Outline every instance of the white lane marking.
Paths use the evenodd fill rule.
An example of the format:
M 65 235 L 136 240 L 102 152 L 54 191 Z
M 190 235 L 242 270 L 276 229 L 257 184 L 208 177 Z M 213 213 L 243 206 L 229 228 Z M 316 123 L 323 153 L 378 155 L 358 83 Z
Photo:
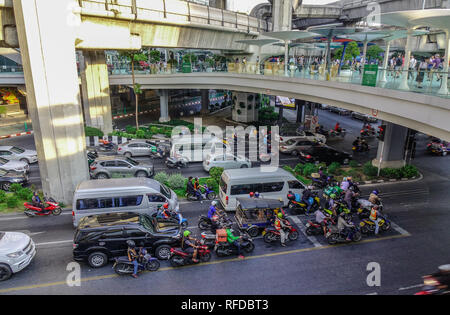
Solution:
M 391 221 L 391 227 L 395 229 L 398 232 L 403 235 L 408 235 L 408 236 L 411 234 L 399 226 L 395 223 Z
M 73 243 L 73 240 L 64 240 L 60 241 L 49 242 L 39 243 L 34 244 L 37 246 L 54 245 L 58 244 Z
M 27 220 L 31 219 L 25 216 L 26 215 L 22 216 L 19 215 L 15 217 L 5 218 L 0 218 L 0 222 L 4 221 L 19 220 L 29 219 Z M 64 213 L 64 212 L 59 215 L 71 215 L 71 212 L 67 213 Z
M 368 295 L 378 295 L 378 293 L 376 292 L 371 293 L 365 294 Z
M 294 216 L 290 216 L 289 218 L 293 218 L 292 219 L 296 224 L 305 236 L 312 242 L 315 247 L 321 247 L 324 246 L 320 244 L 315 236 L 308 236 L 306 233 L 306 228 L 298 217 Z
M 404 287 L 397 289 L 400 291 L 407 290 L 420 287 L 425 286 L 422 284 L 419 284 L 410 286 L 406 287 Z

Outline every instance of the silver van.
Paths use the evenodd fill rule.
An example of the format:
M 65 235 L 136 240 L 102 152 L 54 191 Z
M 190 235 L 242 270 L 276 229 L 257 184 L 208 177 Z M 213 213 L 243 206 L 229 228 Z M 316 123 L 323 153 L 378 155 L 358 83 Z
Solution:
M 85 181 L 79 184 L 74 194 L 72 210 L 73 224 L 76 228 L 81 218 L 92 215 L 119 212 L 130 212 L 151 214 L 165 203 L 169 203 L 169 208 L 179 211 L 179 203 L 178 198 L 175 192 L 164 185 L 155 180 L 146 178 L 122 178 L 118 179 L 111 179 L 93 180 Z

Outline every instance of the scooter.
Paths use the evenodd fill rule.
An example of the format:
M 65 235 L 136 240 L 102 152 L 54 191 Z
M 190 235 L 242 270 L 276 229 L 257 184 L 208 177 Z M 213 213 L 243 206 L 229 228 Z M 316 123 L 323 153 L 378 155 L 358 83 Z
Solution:
M 168 157 L 165 162 L 166 166 L 173 169 L 175 168 L 180 169 L 186 167 L 188 167 L 188 163 L 187 159 L 183 158 Z
M 360 223 L 360 229 L 361 233 L 365 234 L 374 233 L 376 227 L 374 222 L 369 219 L 363 219 Z M 378 215 L 382 218 L 379 222 L 379 226 L 381 231 L 387 231 L 391 228 L 391 224 L 386 215 Z
M 43 204 L 45 208 L 37 207 L 30 203 L 26 202 L 24 204 L 25 209 L 24 214 L 29 217 L 40 216 L 47 216 L 53 214 L 51 215 L 57 216 L 61 214 L 62 210 L 58 203 L 55 202 L 53 198 L 48 199 L 44 197 L 44 202 Z
M 237 255 L 237 248 L 232 244 L 226 241 L 227 242 L 217 242 L 214 249 L 218 257 L 222 257 L 234 255 Z M 240 242 L 241 250 L 247 253 L 252 253 L 255 247 L 253 241 L 248 234 L 243 234 L 241 239 L 237 241 L 239 241 Z
M 206 185 L 199 186 L 203 188 L 204 188 L 205 192 L 201 193 L 201 199 L 204 200 L 212 200 L 216 199 L 216 193 Z M 187 199 L 190 201 L 199 201 L 199 196 L 193 193 L 190 192 L 186 194 Z
M 294 211 L 298 213 L 313 213 L 319 209 L 320 209 L 320 198 L 315 194 L 314 193 L 312 197 L 313 199 L 313 204 L 309 212 L 307 210 L 308 205 L 305 202 L 301 201 L 296 201 L 295 199 L 295 195 L 293 194 L 288 194 L 287 197 L 289 201 L 288 204 L 288 208 L 292 211 Z
M 162 211 L 158 211 L 152 215 L 158 219 L 175 220 L 184 230 L 188 225 L 188 221 L 183 216 L 180 212 L 173 211 L 169 211 L 170 216 L 171 217 L 167 218 L 162 214 Z
M 119 275 L 126 275 L 133 274 L 134 268 L 133 262 L 129 261 L 128 256 L 120 256 L 122 257 L 115 258 L 115 262 L 113 266 L 114 271 Z M 157 271 L 160 267 L 160 262 L 149 254 L 148 253 L 138 261 L 138 272 L 147 271 Z
M 101 139 L 99 141 L 99 147 L 100 151 L 106 152 L 107 151 L 113 151 L 115 148 L 115 144 L 107 140 Z
M 267 229 L 266 227 L 262 233 L 264 242 L 269 243 L 271 243 L 275 241 L 279 241 L 281 240 L 281 236 L 280 232 L 273 227 L 268 227 Z M 299 235 L 298 231 L 290 224 L 286 222 L 287 227 L 286 225 L 285 229 L 289 230 L 288 235 L 288 240 L 293 241 L 297 240 Z
M 213 230 L 213 225 L 210 219 L 205 215 L 200 215 L 199 219 L 198 226 L 200 230 L 210 230 L 214 232 L 215 234 L 215 230 Z M 225 215 L 223 214 L 219 214 L 219 216 L 217 224 L 217 229 L 228 228 L 230 228 L 233 224 L 232 220 Z
M 322 226 L 318 223 L 314 221 L 309 220 L 307 224 L 306 225 L 306 231 L 305 231 L 308 236 L 317 235 L 323 235 L 324 233 Z M 326 219 L 326 223 L 327 229 L 330 224 L 335 226 L 335 222 L 331 217 Z
M 338 231 L 337 227 L 332 226 L 334 227 L 329 228 L 326 235 L 326 238 L 329 244 L 332 245 L 339 243 L 347 243 L 347 236 L 348 234 L 343 231 Z M 357 227 L 353 225 L 351 228 L 353 231 L 353 235 L 351 241 L 356 242 L 357 242 L 361 241 L 362 237 L 361 233 Z
M 193 258 L 191 254 L 185 252 L 181 249 L 171 248 L 170 253 L 171 251 L 170 264 L 174 267 L 182 266 L 186 265 L 195 264 L 197 263 L 193 261 Z M 200 245 L 197 250 L 197 258 L 199 262 L 208 262 L 211 258 L 211 253 L 207 246 L 203 245 Z

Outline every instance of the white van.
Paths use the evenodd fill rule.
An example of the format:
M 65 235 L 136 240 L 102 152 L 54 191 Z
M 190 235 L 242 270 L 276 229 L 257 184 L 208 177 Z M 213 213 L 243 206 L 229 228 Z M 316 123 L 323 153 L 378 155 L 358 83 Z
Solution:
M 232 211 L 236 209 L 236 198 L 241 197 L 248 197 L 250 192 L 260 192 L 260 198 L 282 199 L 286 207 L 288 203 L 287 195 L 289 191 L 301 194 L 306 189 L 305 185 L 295 178 L 292 174 L 285 170 L 280 168 L 274 172 L 263 172 L 259 168 L 233 169 L 225 170 L 222 174 L 220 184 L 220 190 L 219 195 L 221 203 L 226 211 Z
M 201 162 L 206 159 L 208 155 L 231 153 L 231 150 L 226 141 L 220 139 L 216 137 L 204 136 L 200 137 L 196 137 L 189 135 L 184 136 L 176 136 L 172 137 L 172 144 L 170 154 L 171 157 L 175 157 L 177 158 L 182 157 L 186 159 L 190 162 Z
M 122 178 L 118 179 L 90 180 L 79 184 L 74 194 L 72 213 L 74 227 L 77 227 L 79 220 L 86 216 L 118 212 L 131 212 L 151 214 L 165 203 L 169 203 L 169 208 L 179 211 L 179 203 L 176 193 L 162 184 L 155 180 L 147 178 Z

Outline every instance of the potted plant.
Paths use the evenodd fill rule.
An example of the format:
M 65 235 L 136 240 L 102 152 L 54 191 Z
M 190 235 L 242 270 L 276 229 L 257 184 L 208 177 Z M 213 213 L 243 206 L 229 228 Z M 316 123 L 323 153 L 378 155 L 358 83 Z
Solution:
M 214 59 L 210 57 L 207 57 L 205 61 L 206 65 L 207 63 L 207 67 L 206 71 L 209 73 L 213 72 L 213 70 L 215 63 Z

